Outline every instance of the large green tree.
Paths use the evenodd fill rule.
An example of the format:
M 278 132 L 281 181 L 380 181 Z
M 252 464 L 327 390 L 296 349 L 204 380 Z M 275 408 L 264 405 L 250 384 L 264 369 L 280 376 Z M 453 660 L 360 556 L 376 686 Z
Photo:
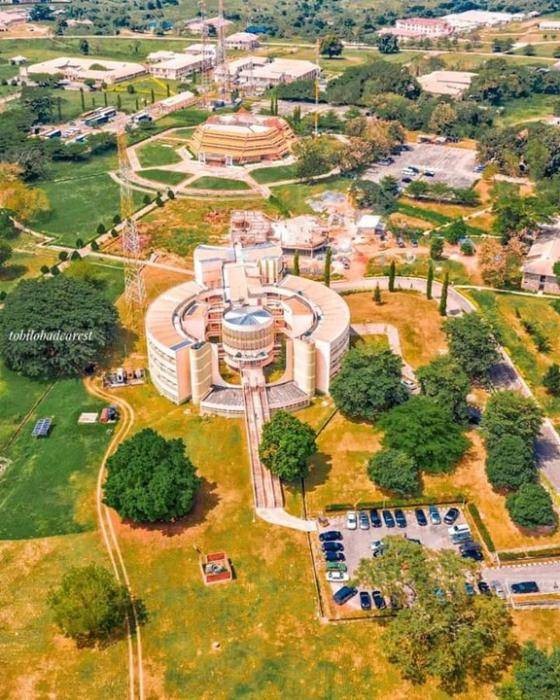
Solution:
M 431 473 L 438 473 L 450 470 L 461 458 L 469 445 L 469 441 L 463 434 L 461 427 L 454 421 L 450 408 L 427 396 L 414 396 L 405 403 L 394 408 L 380 419 L 379 425 L 385 432 L 383 439 L 384 446 L 404 452 L 410 456 L 421 470 Z
M 307 476 L 309 469 L 309 459 L 316 451 L 315 433 L 311 427 L 286 411 L 277 411 L 270 420 L 264 426 L 259 450 L 259 454 L 262 461 L 273 473 L 285 481 L 291 482 Z
M 449 407 L 456 421 L 462 423 L 467 421 L 467 397 L 470 387 L 469 378 L 453 358 L 448 354 L 435 359 L 427 365 L 419 368 L 416 373 L 423 394 L 434 399 L 443 406 Z
M 337 407 L 348 417 L 374 421 L 380 413 L 406 400 L 408 393 L 401 380 L 402 359 L 389 350 L 372 349 L 365 346 L 357 346 L 349 351 L 344 358 L 341 369 L 331 384 L 331 394 Z
M 556 522 L 556 517 L 551 497 L 547 490 L 540 483 L 526 483 L 520 486 L 518 491 L 510 494 L 506 500 L 506 506 L 512 520 L 519 525 L 526 528 L 532 529 L 543 526 L 553 526 Z
M 52 278 L 22 281 L 9 296 L 0 318 L 0 354 L 9 368 L 30 377 L 55 377 L 79 375 L 89 363 L 95 362 L 112 342 L 117 322 L 117 314 L 112 304 L 94 287 L 86 282 L 60 275 Z
M 525 397 L 518 392 L 509 390 L 493 393 L 487 403 L 483 419 L 483 426 L 488 446 L 492 446 L 495 442 L 506 436 L 518 436 L 532 449 L 534 441 L 539 433 L 543 419 L 543 412 L 533 399 Z
M 342 42 L 336 35 L 332 34 L 327 34 L 321 39 L 320 44 L 320 54 L 329 58 L 333 58 L 335 56 L 339 56 L 342 54 L 344 46 Z
M 402 451 L 387 449 L 374 454 L 369 460 L 367 470 L 371 480 L 384 490 L 392 492 L 402 496 L 410 496 L 419 492 L 420 486 L 418 469 L 412 457 Z
M 448 319 L 444 322 L 443 326 L 448 342 L 451 355 L 462 368 L 469 378 L 475 380 L 485 380 L 491 367 L 499 360 L 499 354 L 497 350 L 497 342 L 491 328 L 484 318 L 475 313 L 470 313 Z
M 108 570 L 95 564 L 72 568 L 64 575 L 58 588 L 52 590 L 48 596 L 48 603 L 57 625 L 64 634 L 73 639 L 81 646 L 105 641 L 115 635 L 122 634 L 125 628 L 127 614 L 132 604 L 127 588 L 119 584 Z
M 107 462 L 107 476 L 103 487 L 105 503 L 116 510 L 122 517 L 137 522 L 169 522 L 186 515 L 192 509 L 197 491 L 200 485 L 200 480 L 192 463 L 185 453 L 185 446 L 182 439 L 167 440 L 152 429 L 144 429 L 121 444 Z
M 504 435 L 493 443 L 487 454 L 486 470 L 489 481 L 496 489 L 518 489 L 522 484 L 535 481 L 536 475 L 534 452 L 533 447 L 518 435 Z
M 383 649 L 389 660 L 399 668 L 404 677 L 415 683 L 423 683 L 430 676 L 437 678 L 448 693 L 461 689 L 468 676 L 478 680 L 481 676 L 492 674 L 506 667 L 513 649 L 510 618 L 504 602 L 493 596 L 467 596 L 465 589 L 465 578 L 473 575 L 474 567 L 472 562 L 462 559 L 450 550 L 430 550 L 404 538 L 386 537 L 383 556 L 361 561 L 354 577 L 365 588 L 375 587 L 391 598 L 397 608 L 395 616 L 389 621 L 382 635 Z
M 537 648 L 533 642 L 529 642 L 522 648 L 520 658 L 515 664 L 513 670 L 513 679 L 507 682 L 498 689 L 498 696 L 503 700 L 558 700 L 560 696 L 560 647 L 555 645 L 550 652 Z

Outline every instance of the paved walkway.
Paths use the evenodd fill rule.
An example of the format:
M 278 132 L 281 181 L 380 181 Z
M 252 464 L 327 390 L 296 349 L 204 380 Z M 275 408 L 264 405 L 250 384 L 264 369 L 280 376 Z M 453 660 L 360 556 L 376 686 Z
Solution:
M 365 323 L 361 324 L 352 324 L 351 328 L 356 334 L 361 336 L 368 335 L 386 335 L 389 343 L 389 346 L 393 353 L 401 357 L 403 361 L 403 376 L 409 379 L 415 380 L 415 374 L 413 369 L 406 361 L 403 355 L 400 340 L 399 332 L 397 328 L 391 324 L 379 323 Z

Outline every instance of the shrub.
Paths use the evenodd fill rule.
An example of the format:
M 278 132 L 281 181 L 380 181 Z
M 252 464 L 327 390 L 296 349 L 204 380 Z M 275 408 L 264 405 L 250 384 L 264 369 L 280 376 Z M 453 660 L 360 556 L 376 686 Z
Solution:
M 512 490 L 517 489 L 523 484 L 535 481 L 536 475 L 533 447 L 517 435 L 505 435 L 492 443 L 488 453 L 486 464 L 486 470 L 489 481 L 495 488 Z
M 514 522 L 519 525 L 526 528 L 535 528 L 543 526 L 550 526 L 556 524 L 556 518 L 551 497 L 547 490 L 540 483 L 526 483 L 521 486 L 518 491 L 509 495 L 506 500 L 506 506 L 511 517 Z
M 377 453 L 370 458 L 367 469 L 370 479 L 384 490 L 390 491 L 402 496 L 411 496 L 419 491 L 420 487 L 418 470 L 412 458 L 405 453 L 397 450 L 389 449 Z
M 315 433 L 311 427 L 285 411 L 277 411 L 270 420 L 264 425 L 261 442 L 259 448 L 259 454 L 262 461 L 272 472 L 283 480 L 289 482 L 306 477 L 308 473 L 308 460 L 316 452 Z

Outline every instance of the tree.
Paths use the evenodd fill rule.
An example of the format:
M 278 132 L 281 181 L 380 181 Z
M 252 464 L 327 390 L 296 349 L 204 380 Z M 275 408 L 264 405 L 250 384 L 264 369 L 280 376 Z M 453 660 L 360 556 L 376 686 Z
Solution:
M 14 166 L 7 164 L 0 164 L 0 208 L 8 212 L 19 221 L 26 222 L 40 214 L 49 210 L 48 198 L 43 190 L 29 186 L 21 180 L 23 169 L 19 166 Z
M 535 481 L 536 477 L 535 461 L 533 447 L 517 435 L 506 435 L 494 442 L 488 452 L 486 464 L 486 471 L 488 479 L 494 488 L 511 490 L 517 489 L 523 484 Z
M 467 226 L 463 218 L 457 216 L 443 231 L 445 238 L 450 244 L 455 245 L 461 240 L 466 238 L 468 234 Z
M 416 373 L 421 388 L 422 394 L 431 398 L 441 405 L 449 408 L 455 420 L 459 423 L 465 423 L 467 419 L 467 397 L 470 387 L 469 377 L 450 355 L 445 355 L 432 360 L 429 364 L 419 368 Z
M 378 305 L 382 305 L 382 297 L 380 288 L 378 282 L 375 288 L 373 298 L 376 304 Z
M 0 270 L 4 266 L 7 261 L 12 257 L 13 251 L 11 246 L 4 240 L 0 240 Z
M 356 581 L 365 588 L 380 588 L 393 602 L 396 612 L 382 633 L 382 644 L 389 661 L 397 666 L 405 678 L 415 683 L 422 683 L 430 676 L 437 677 L 446 693 L 452 694 L 461 688 L 469 675 L 475 680 L 507 667 L 514 649 L 511 631 L 512 624 L 504 601 L 494 596 L 468 596 L 465 590 L 465 579 L 473 576 L 474 565 L 450 550 L 432 550 L 400 537 L 386 537 L 383 556 L 361 560 L 355 575 Z
M 519 436 L 525 444 L 532 448 L 542 426 L 543 416 L 542 410 L 532 398 L 525 397 L 517 391 L 506 390 L 493 393 L 487 403 L 482 424 L 488 447 L 492 447 L 494 443 L 506 436 Z
M 365 346 L 357 346 L 349 351 L 344 357 L 341 370 L 331 382 L 331 394 L 337 407 L 342 413 L 351 418 L 359 418 L 373 421 L 384 411 L 406 400 L 408 393 L 401 380 L 402 359 L 389 350 L 373 350 Z
M 520 658 L 513 666 L 513 679 L 498 688 L 498 696 L 503 700 L 555 700 L 560 696 L 560 647 L 556 646 L 549 652 L 537 648 L 533 642 L 528 642 L 522 648 Z
M 0 353 L 9 368 L 30 377 L 56 377 L 80 375 L 88 365 L 98 360 L 100 355 L 110 346 L 114 336 L 118 318 L 114 307 L 101 293 L 90 284 L 63 276 L 52 279 L 41 279 L 25 280 L 19 283 L 7 300 L 0 318 Z M 28 331 L 27 339 L 19 337 L 16 333 Z
M 89 42 L 85 38 L 80 41 L 79 45 L 79 49 L 82 54 L 87 55 L 89 54 Z
M 444 246 L 444 237 L 436 235 L 431 238 L 430 245 L 430 258 L 434 260 L 438 260 L 442 257 Z
M 506 506 L 511 518 L 514 522 L 522 527 L 533 529 L 538 527 L 555 525 L 556 521 L 556 517 L 550 495 L 546 489 L 539 483 L 526 483 L 520 486 L 518 491 L 510 494 L 506 500 Z
M 308 463 L 309 459 L 316 451 L 315 433 L 311 427 L 286 411 L 276 411 L 271 420 L 264 424 L 259 450 L 259 455 L 262 461 L 269 470 L 284 481 L 291 482 L 307 477 L 309 469 Z
M 390 263 L 389 273 L 388 288 L 391 293 L 395 290 L 396 266 L 396 263 L 394 259 Z
M 301 275 L 300 274 L 299 255 L 299 251 L 297 249 L 293 257 L 293 274 L 297 276 Z
M 397 450 L 387 449 L 374 454 L 369 460 L 367 469 L 370 479 L 382 489 L 395 493 L 401 496 L 411 496 L 419 492 L 420 488 L 418 469 L 413 460 L 408 454 Z
M 351 192 L 358 206 L 363 207 L 372 208 L 380 214 L 385 215 L 392 213 L 396 207 L 396 202 L 399 195 L 399 186 L 397 181 L 391 176 L 387 176 L 381 179 L 379 183 L 375 183 L 368 180 L 361 180 L 354 183 L 351 187 Z
M 426 296 L 428 300 L 432 299 L 433 282 L 434 276 L 434 268 L 432 259 L 430 258 L 428 262 L 427 280 L 426 287 Z
M 400 52 L 398 40 L 396 36 L 392 34 L 380 34 L 377 38 L 377 46 L 380 53 L 385 54 L 394 54 Z
M 319 51 L 321 55 L 326 56 L 331 59 L 335 56 L 339 56 L 342 54 L 344 46 L 340 39 L 336 36 L 332 34 L 328 34 L 321 39 Z
M 550 366 L 549 366 L 544 376 L 542 381 L 543 385 L 551 395 L 556 396 L 560 396 L 560 366 L 556 363 L 554 363 Z
M 412 457 L 419 469 L 431 473 L 448 472 L 460 459 L 470 444 L 467 438 L 463 435 L 461 426 L 455 423 L 449 407 L 439 404 L 435 399 L 425 396 L 413 396 L 405 403 L 394 408 L 380 419 L 379 425 L 385 432 L 382 443 L 386 447 L 402 451 Z
M 536 231 L 541 223 L 550 223 L 554 210 L 552 205 L 543 198 L 536 196 L 523 196 L 507 188 L 495 199 L 492 209 L 494 216 L 494 221 L 491 229 L 500 236 L 503 244 L 507 243 L 509 239 L 515 236 L 522 238 Z
M 332 143 L 323 137 L 314 139 L 310 138 L 300 140 L 294 148 L 294 152 L 297 157 L 296 170 L 296 174 L 298 178 L 308 181 L 319 175 L 323 174 L 329 171 L 333 164 L 334 151 Z
M 449 273 L 450 272 L 446 271 L 443 284 L 442 285 L 440 300 L 439 305 L 439 312 L 441 316 L 447 316 L 447 304 L 449 281 Z
M 135 522 L 169 522 L 184 516 L 191 511 L 200 482 L 196 469 L 185 453 L 185 446 L 182 438 L 167 440 L 152 429 L 144 429 L 119 445 L 118 450 L 107 460 L 107 476 L 103 487 L 105 504 L 115 509 L 122 518 L 130 519 Z
M 448 319 L 443 323 L 443 328 L 447 337 L 450 353 L 471 380 L 486 380 L 491 367 L 499 360 L 499 354 L 497 350 L 497 342 L 490 326 L 479 314 L 469 313 L 462 316 Z
M 445 102 L 440 102 L 434 109 L 432 113 L 428 124 L 428 128 L 435 133 L 450 136 L 454 135 L 454 131 L 457 123 L 457 113 L 451 105 Z
M 331 276 L 332 254 L 332 248 L 328 247 L 325 255 L 324 276 L 323 280 L 326 287 L 330 287 Z
M 118 634 L 123 634 L 125 630 L 127 615 L 132 603 L 127 588 L 119 584 L 108 570 L 98 565 L 91 564 L 83 567 L 73 567 L 64 575 L 58 588 L 51 590 L 48 596 L 48 604 L 53 614 L 55 622 L 65 636 L 72 638 L 81 646 L 94 644 L 105 641 Z

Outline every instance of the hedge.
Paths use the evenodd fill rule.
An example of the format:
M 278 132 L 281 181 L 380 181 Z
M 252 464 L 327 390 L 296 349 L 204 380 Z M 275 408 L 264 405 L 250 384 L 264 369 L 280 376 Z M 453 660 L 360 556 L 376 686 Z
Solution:
M 356 510 L 378 508 L 402 507 L 411 508 L 422 506 L 437 505 L 450 505 L 467 501 L 466 496 L 462 493 L 455 493 L 438 498 L 423 497 L 411 499 L 387 499 L 379 501 L 370 501 L 358 502 L 354 504 L 348 504 L 340 503 L 328 504 L 324 507 L 326 512 L 349 510 Z
M 482 538 L 489 552 L 494 553 L 496 549 L 490 534 L 486 526 L 482 520 L 477 507 L 474 503 L 468 503 L 467 506 L 469 513 L 473 519 Z
M 510 552 L 498 552 L 499 559 L 503 561 L 515 561 L 529 559 L 545 559 L 557 557 L 560 557 L 560 547 L 552 547 L 532 551 Z

